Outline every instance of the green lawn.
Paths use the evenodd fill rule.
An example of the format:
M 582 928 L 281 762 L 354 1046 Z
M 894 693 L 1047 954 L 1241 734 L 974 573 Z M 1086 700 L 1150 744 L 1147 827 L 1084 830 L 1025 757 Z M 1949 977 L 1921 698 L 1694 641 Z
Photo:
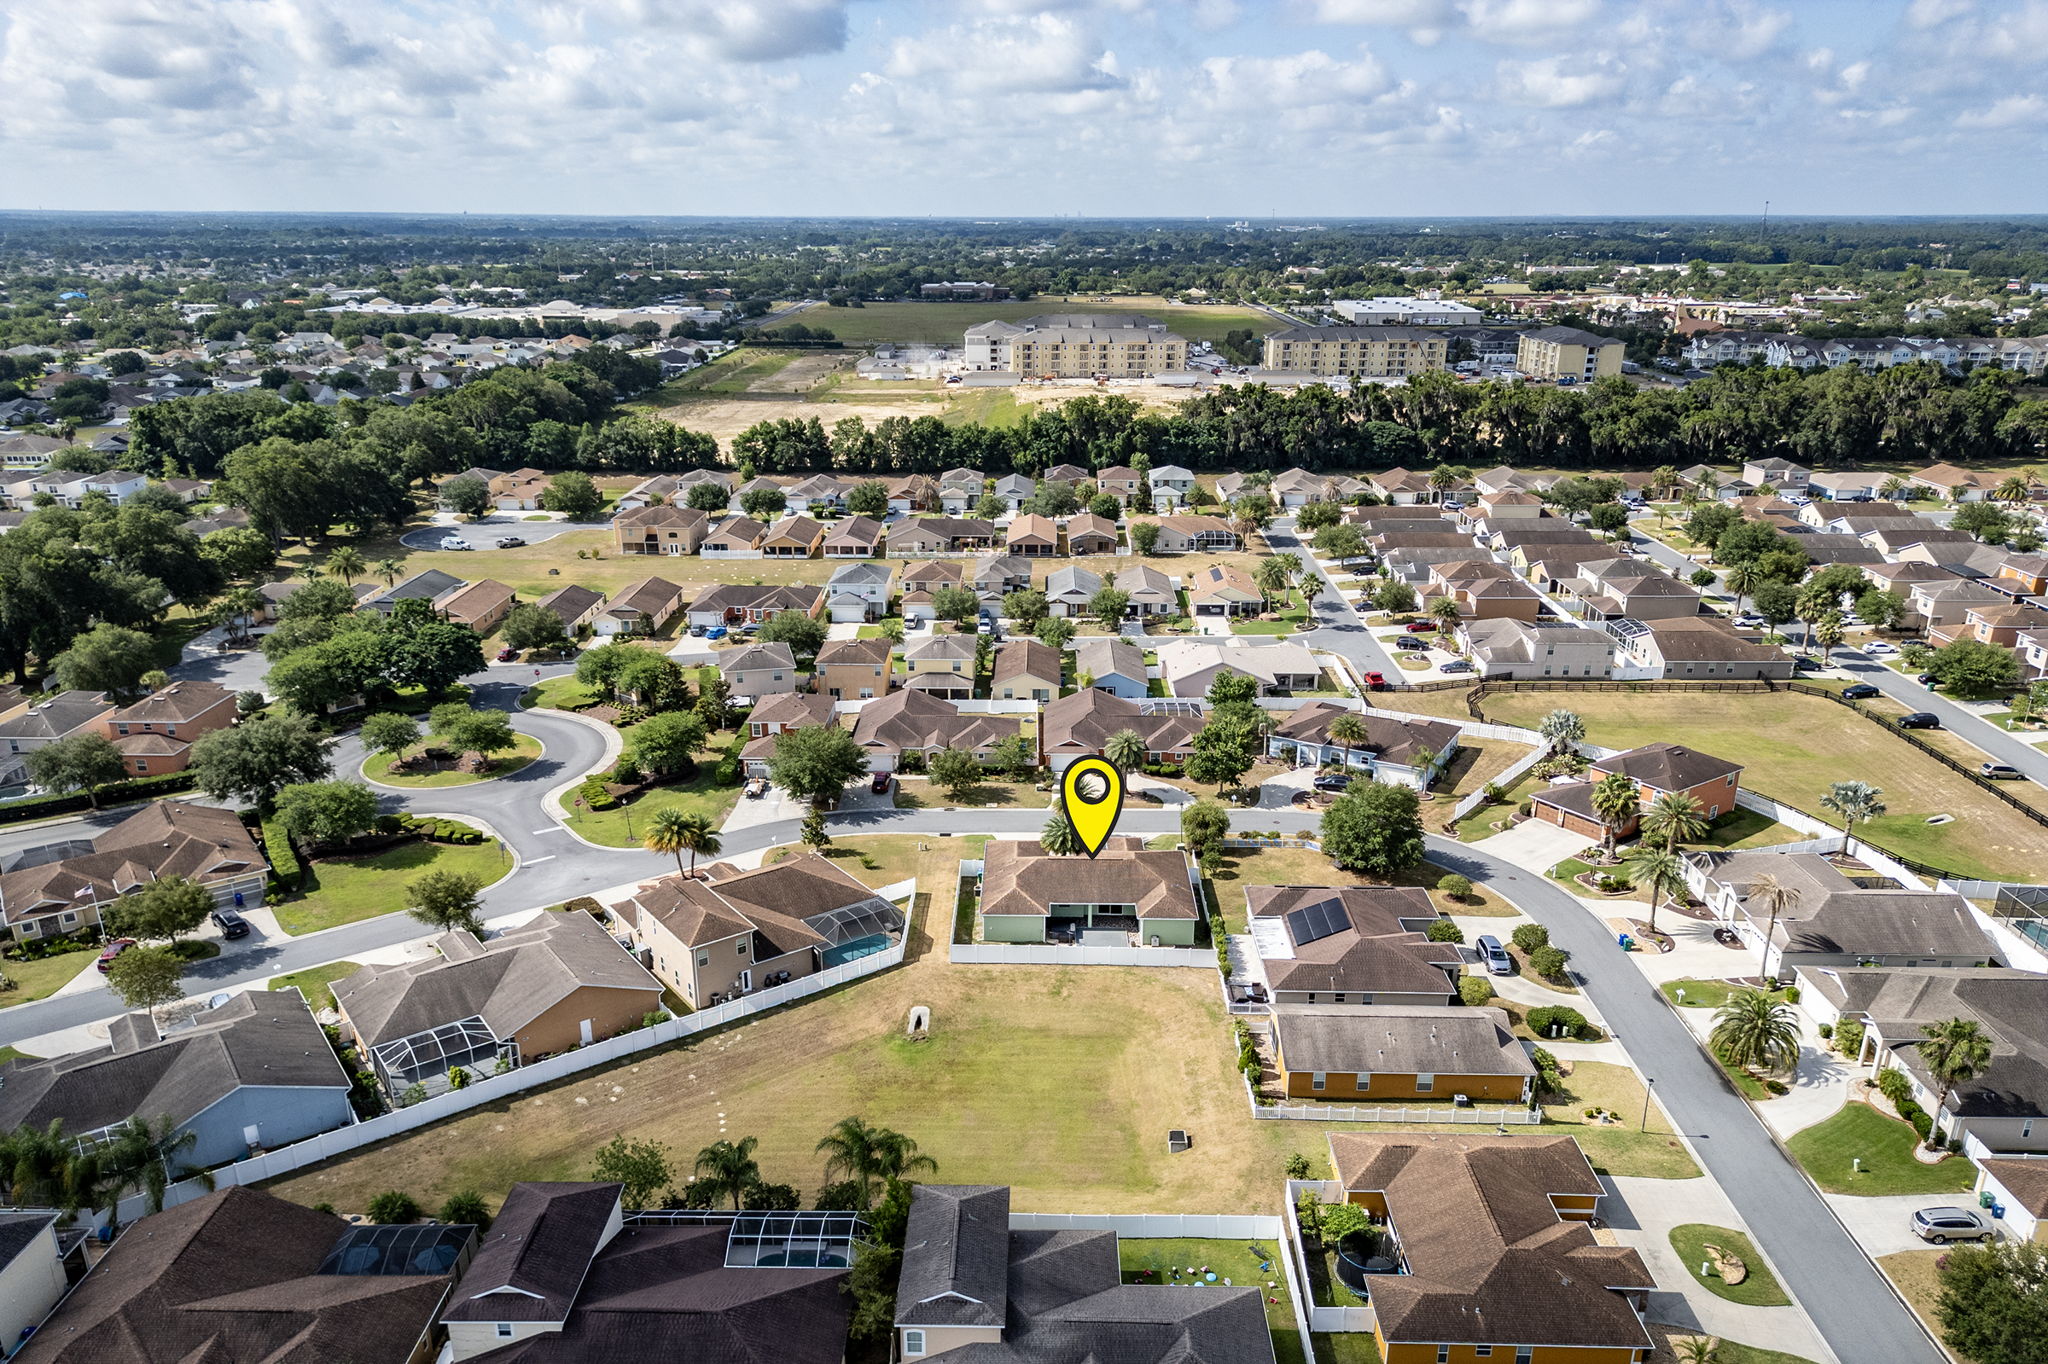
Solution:
M 0 1064 L 18 1060 L 32 1060 L 43 1059 L 17 1049 L 11 1046 L 0 1046 Z
M 1307 612 L 1305 608 L 1296 607 L 1279 612 L 1274 619 L 1244 619 L 1234 620 L 1231 625 L 1232 633 L 1240 635 L 1286 635 L 1307 629 Z
M 716 761 L 701 761 L 697 775 L 688 781 L 654 788 L 628 802 L 600 812 L 574 807 L 574 797 L 568 798 L 573 812 L 566 824 L 589 841 L 615 847 L 637 847 L 649 820 L 658 811 L 671 808 L 706 816 L 715 827 L 721 824 L 739 798 L 739 787 L 718 786 L 715 779 Z
M 1700 1172 L 1659 1103 L 1649 1102 L 1645 1123 L 1645 1086 L 1635 1071 L 1617 1064 L 1580 1061 L 1565 1080 L 1566 1098 L 1542 1105 L 1546 1121 L 1538 1130 L 1544 1135 L 1564 1134 L 1574 1137 L 1598 1172 L 1619 1176 L 1679 1179 L 1698 1177 Z M 1596 1107 L 1620 1115 L 1621 1121 L 1613 1125 L 1594 1124 L 1584 1117 L 1585 1108 Z
M 1483 704 L 1488 720 L 1533 726 L 1551 709 L 1563 706 L 1584 716 L 1592 742 L 1627 748 L 1680 736 L 1703 751 L 1743 765 L 1742 785 L 1819 816 L 1821 797 L 1836 780 L 1861 779 L 1880 788 L 1889 813 L 1857 827 L 1857 839 L 1973 878 L 2026 881 L 2048 856 L 2048 831 L 1873 722 L 1831 701 L 1795 693 L 1651 693 L 1617 689 L 1595 693 L 1534 690 L 1494 695 Z M 1925 820 L 1940 813 L 1954 816 L 1951 823 L 1930 826 Z
M 1665 982 L 1659 988 L 1673 1004 L 1689 1008 L 1719 1009 L 1731 996 L 1744 988 L 1725 981 L 1697 978 L 1683 978 Z M 1772 1000 L 1785 1003 L 1786 996 L 1783 990 L 1771 992 Z M 1680 990 L 1684 991 L 1683 1001 L 1677 997 Z M 1735 963 L 1740 966 L 1740 958 L 1734 958 Z
M 1365 1333 L 1317 1333 L 1312 1338 L 1315 1350 L 1315 1364 L 1383 1364 L 1373 1336 Z M 1284 1364 L 1299 1359 L 1298 1337 L 1275 1336 L 1277 1364 Z
M 298 989 L 315 1011 L 334 1006 L 331 985 L 360 969 L 360 963 L 352 961 L 339 961 L 274 978 L 267 984 L 270 990 Z
M 834 337 L 850 346 L 882 342 L 959 344 L 966 328 L 991 320 L 1014 321 L 1043 314 L 1067 312 L 1146 314 L 1166 323 L 1173 332 L 1188 339 L 1220 342 L 1230 330 L 1247 329 L 1262 337 L 1283 325 L 1268 315 L 1233 305 L 1177 305 L 1156 297 L 1107 297 L 1087 295 L 1068 298 L 1041 296 L 1027 301 L 870 303 L 860 308 L 812 307 L 789 320 L 833 332 Z M 874 386 L 894 390 L 896 384 Z
M 1745 1305 L 1762 1307 L 1790 1305 L 1791 1301 L 1766 1266 L 1752 1241 L 1740 1231 L 1704 1224 L 1683 1224 L 1672 1229 L 1669 1238 L 1674 1251 L 1696 1281 L 1718 1297 Z M 1717 1274 L 1700 1275 L 1700 1266 L 1711 1258 L 1705 1247 L 1710 1244 L 1734 1255 L 1746 1265 L 1748 1272 L 1741 1284 L 1729 1285 Z
M 547 707 L 564 709 L 589 705 L 599 700 L 597 694 L 580 682 L 572 674 L 546 680 L 522 694 L 520 704 L 525 708 L 530 709 Z
M 1919 1164 L 1912 1151 L 1918 1139 L 1910 1124 L 1883 1115 L 1866 1104 L 1852 1101 L 1834 1116 L 1791 1137 L 1786 1145 L 1810 1176 L 1827 1192 L 1863 1195 L 1964 1193 L 1973 1187 L 1975 1171 L 1970 1162 L 1957 1156 L 1932 1166 Z M 1853 1163 L 1860 1159 L 1860 1171 Z
M 1474 842 L 1498 832 L 1490 827 L 1495 821 L 1505 821 L 1509 819 L 1520 802 L 1544 787 L 1545 783 L 1531 776 L 1525 776 L 1506 789 L 1506 800 L 1500 804 L 1481 804 L 1457 823 L 1457 835 L 1462 842 Z
M 393 772 L 394 756 L 389 754 L 373 754 L 364 761 L 362 775 L 371 782 L 403 788 L 431 788 L 467 785 L 506 776 L 518 771 L 542 755 L 543 747 L 538 739 L 522 733 L 515 733 L 515 747 L 508 752 L 497 755 L 490 769 L 482 773 L 470 774 L 451 769 L 420 773 Z
M 97 958 L 97 950 L 86 948 L 29 961 L 9 958 L 0 964 L 0 971 L 15 987 L 0 994 L 0 1008 L 47 998 L 75 978 L 81 970 L 88 969 Z
M 510 872 L 510 860 L 495 841 L 469 846 L 414 841 L 366 856 L 328 859 L 308 864 L 305 890 L 273 906 L 281 927 L 289 934 L 298 935 L 403 910 L 406 884 L 430 869 L 471 873 L 489 885 Z
M 1281 1242 L 1260 1245 L 1265 1254 L 1254 1254 L 1251 1243 L 1195 1238 L 1118 1239 L 1123 1284 L 1207 1284 L 1204 1272 L 1215 1274 L 1216 1285 L 1259 1287 L 1267 1299 L 1279 1298 L 1264 1304 L 1269 1329 L 1276 1338 L 1284 1334 L 1298 1337 L 1284 1268 L 1276 1257 L 1285 1251 Z M 1264 1286 L 1271 1281 L 1279 1286 L 1268 1291 Z M 1191 1278 L 1190 1268 L 1198 1272 Z

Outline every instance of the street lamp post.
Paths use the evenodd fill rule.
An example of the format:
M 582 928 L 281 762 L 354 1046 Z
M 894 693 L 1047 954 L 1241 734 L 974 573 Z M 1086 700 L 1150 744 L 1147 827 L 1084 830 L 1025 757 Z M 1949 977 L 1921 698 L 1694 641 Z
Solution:
M 1647 1117 L 1654 1085 L 1654 1079 L 1646 1077 L 1645 1084 L 1645 1094 L 1642 1117 L 1639 1127 L 1639 1132 L 1647 1132 Z

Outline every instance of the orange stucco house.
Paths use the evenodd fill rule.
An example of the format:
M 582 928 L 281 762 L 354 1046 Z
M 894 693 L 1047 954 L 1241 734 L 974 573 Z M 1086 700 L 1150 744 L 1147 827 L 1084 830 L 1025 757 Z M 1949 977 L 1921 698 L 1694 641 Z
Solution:
M 1698 801 L 1701 814 L 1710 821 L 1735 810 L 1742 766 L 1678 744 L 1657 742 L 1593 762 L 1586 781 L 1552 787 L 1532 796 L 1533 816 L 1591 838 L 1603 837 L 1607 829 L 1592 804 L 1593 785 L 1606 776 L 1618 773 L 1635 780 L 1639 802 L 1646 807 L 1661 795 L 1684 792 Z M 1638 821 L 1633 818 L 1616 832 L 1623 839 L 1635 832 Z

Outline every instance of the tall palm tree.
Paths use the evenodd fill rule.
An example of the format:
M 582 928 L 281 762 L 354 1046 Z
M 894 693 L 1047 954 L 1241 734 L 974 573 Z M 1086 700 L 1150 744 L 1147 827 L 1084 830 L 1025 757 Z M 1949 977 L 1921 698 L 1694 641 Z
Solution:
M 1911 486 L 1908 480 L 1900 475 L 1895 474 L 1886 477 L 1879 485 L 1877 491 L 1880 497 L 1888 499 L 1896 499 L 1899 493 L 1907 491 Z
M 1798 888 L 1784 884 L 1775 873 L 1766 872 L 1759 875 L 1751 883 L 1745 902 L 1768 912 L 1768 923 L 1760 968 L 1760 976 L 1768 978 L 1770 974 L 1770 959 L 1777 921 L 1783 912 L 1797 908 L 1803 894 Z
M 1342 746 L 1345 752 L 1344 768 L 1348 771 L 1350 767 L 1349 758 L 1355 747 L 1369 741 L 1369 732 L 1362 717 L 1348 712 L 1333 718 L 1328 727 L 1328 738 Z
M 1788 1070 L 1797 1064 L 1800 1047 L 1800 1032 L 1792 1006 L 1772 999 L 1765 991 L 1739 989 L 1716 1013 L 1709 1041 L 1729 1065 Z
M 1734 595 L 1735 614 L 1741 614 L 1743 600 L 1764 580 L 1753 564 L 1741 564 L 1730 568 L 1723 575 L 1724 583 Z
M 112 1131 L 106 1140 L 92 1153 L 111 1221 L 123 1196 L 131 1191 L 145 1194 L 149 1213 L 162 1212 L 168 1184 L 196 1173 L 204 1188 L 212 1189 L 214 1180 L 209 1172 L 189 1168 L 183 1156 L 198 1142 L 195 1130 L 179 1131 L 168 1116 L 160 1116 L 154 1124 L 140 1117 L 132 1117 Z
M 393 586 L 404 573 L 403 563 L 393 558 L 384 558 L 377 563 L 374 570 L 376 575 L 386 581 L 387 586 Z
M 1853 844 L 1853 829 L 1856 823 L 1868 821 L 1884 814 L 1887 808 L 1880 798 L 1883 790 L 1861 781 L 1834 782 L 1821 798 L 1821 806 L 1841 817 L 1845 835 L 1845 853 Z
M 1603 848 L 1611 854 L 1621 830 L 1637 817 L 1640 809 L 1639 789 L 1635 781 L 1622 773 L 1609 773 L 1594 784 L 1591 797 L 1593 809 L 1603 822 Z
M 744 1194 L 760 1183 L 760 1169 L 752 1155 L 758 1144 L 757 1137 L 747 1136 L 736 1142 L 721 1140 L 700 1150 L 695 1159 L 694 1172 L 699 1183 L 707 1186 L 714 1197 L 730 1196 L 734 1211 L 740 1211 Z
M 1447 595 L 1436 599 L 1430 604 L 1429 614 L 1437 623 L 1441 634 L 1447 634 L 1454 628 L 1461 617 L 1461 611 L 1455 598 Z
M 221 599 L 220 608 L 232 628 L 231 632 L 239 636 L 247 634 L 253 625 L 256 614 L 263 609 L 264 599 L 256 589 L 245 585 L 230 590 Z
M 1080 854 L 1084 849 L 1079 836 L 1068 816 L 1062 809 L 1054 813 L 1046 822 L 1041 831 L 1040 842 L 1047 853 L 1057 856 L 1072 856 Z
M 1709 824 L 1700 801 L 1687 792 L 1676 791 L 1660 794 L 1649 804 L 1642 817 L 1642 832 L 1647 839 L 1662 839 L 1666 851 L 1675 852 L 1678 842 L 1696 840 L 1707 831 Z
M 83 1205 L 70 1186 L 71 1165 L 78 1152 L 77 1144 L 64 1133 L 62 1119 L 54 1119 L 45 1127 L 26 1125 L 0 1134 L 0 1195 L 15 1206 L 54 1207 L 72 1213 Z
M 1993 499 L 2004 501 L 2025 501 L 2031 496 L 2032 486 L 2028 478 L 2021 474 L 2012 474 L 2002 480 L 1990 494 Z
M 1261 560 L 1254 574 L 1255 583 L 1269 599 L 1282 599 L 1292 578 L 1292 571 L 1280 562 L 1278 555 Z
M 1845 634 L 1844 622 L 1839 614 L 1830 611 L 1813 623 L 1811 631 L 1812 642 L 1821 647 L 1823 662 L 1830 660 L 1832 649 L 1843 644 Z
M 1924 1038 L 1919 1044 L 1919 1055 L 1937 1086 L 1937 1100 L 1934 1112 L 1935 1128 L 1929 1139 L 1930 1146 L 1939 1139 L 1947 1099 L 1956 1086 L 1966 1083 L 1980 1074 L 1991 1059 L 1991 1043 L 1977 1022 L 1958 1018 L 1950 1018 L 1922 1026 Z
M 683 827 L 689 816 L 681 810 L 669 808 L 657 811 L 647 822 L 642 845 L 651 852 L 672 854 L 676 859 L 679 874 L 683 873 Z
M 1677 854 L 1646 842 L 1633 848 L 1624 862 L 1624 874 L 1630 883 L 1644 891 L 1647 909 L 1647 926 L 1652 933 L 1656 932 L 1656 911 L 1663 901 L 1683 891 L 1685 882 L 1683 864 Z
M 363 557 L 352 545 L 342 545 L 328 554 L 325 563 L 326 570 L 341 578 L 345 584 L 352 584 L 353 577 L 363 575 L 366 566 Z
M 1115 733 L 1105 742 L 1103 757 L 1122 772 L 1128 773 L 1143 766 L 1147 756 L 1147 749 L 1144 737 L 1134 730 L 1124 729 Z
M 884 1127 L 872 1126 L 856 1115 L 842 1119 L 814 1148 L 827 1156 L 824 1169 L 826 1178 L 855 1182 L 860 1187 L 862 1211 L 872 1207 L 876 1185 L 915 1172 L 936 1173 L 937 1162 L 919 1152 L 916 1141 Z
M 1440 463 L 1432 469 L 1428 477 L 1428 485 L 1438 502 L 1442 502 L 1450 489 L 1458 482 L 1459 476 L 1456 470 L 1449 464 Z

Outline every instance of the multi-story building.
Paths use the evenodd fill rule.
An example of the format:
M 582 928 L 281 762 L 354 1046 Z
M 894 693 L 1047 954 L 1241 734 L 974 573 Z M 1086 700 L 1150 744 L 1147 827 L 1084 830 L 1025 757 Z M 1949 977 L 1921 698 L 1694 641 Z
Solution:
M 1518 342 L 1516 368 L 1525 375 L 1537 379 L 1582 382 L 1620 374 L 1624 347 L 1619 339 L 1601 336 L 1575 328 L 1552 326 L 1525 333 Z
M 1027 319 L 1020 323 L 993 321 L 970 328 L 965 334 L 964 368 L 1060 377 L 1140 376 L 1185 368 L 1188 343 L 1157 320 L 1137 314 L 1050 314 Z
M 1402 377 L 1446 368 L 1449 342 L 1441 335 L 1413 326 L 1331 326 L 1290 328 L 1265 338 L 1263 363 L 1267 369 L 1319 375 L 1347 375 L 1363 377 Z
M 1443 300 L 1413 297 L 1375 297 L 1367 300 L 1336 300 L 1329 305 L 1330 311 L 1356 326 L 1401 325 L 1413 327 L 1426 326 L 1468 326 L 1484 322 L 1484 312 L 1468 305 Z

